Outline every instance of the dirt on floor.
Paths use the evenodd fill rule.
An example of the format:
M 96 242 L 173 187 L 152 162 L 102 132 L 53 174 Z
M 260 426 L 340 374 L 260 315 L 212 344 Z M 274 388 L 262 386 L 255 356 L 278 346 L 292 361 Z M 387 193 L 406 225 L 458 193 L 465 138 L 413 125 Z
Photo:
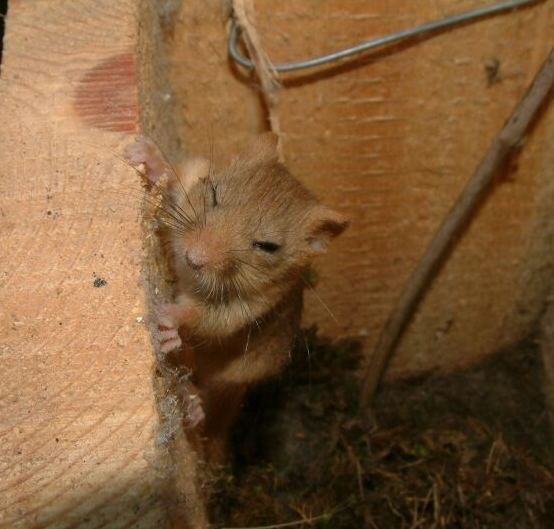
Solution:
M 234 434 L 235 463 L 220 473 L 211 507 L 215 527 L 286 527 L 403 529 L 452 528 L 461 529 L 554 528 L 554 449 L 542 392 L 542 367 L 537 347 L 530 341 L 495 356 L 482 365 L 454 375 L 426 377 L 387 385 L 380 393 L 374 406 L 375 416 L 358 412 L 359 368 L 362 351 L 354 341 L 330 342 L 319 338 L 310 330 L 297 350 L 290 367 L 280 379 L 267 384 L 253 392 Z

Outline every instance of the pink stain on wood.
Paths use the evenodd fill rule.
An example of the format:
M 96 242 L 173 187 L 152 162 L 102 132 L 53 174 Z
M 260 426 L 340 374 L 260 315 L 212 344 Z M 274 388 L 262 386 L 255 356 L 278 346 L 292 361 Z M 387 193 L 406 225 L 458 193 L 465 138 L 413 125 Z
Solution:
M 91 69 L 84 75 L 75 91 L 74 102 L 75 111 L 86 124 L 100 129 L 118 132 L 136 132 L 138 122 L 138 109 L 134 55 L 130 52 L 110 57 Z

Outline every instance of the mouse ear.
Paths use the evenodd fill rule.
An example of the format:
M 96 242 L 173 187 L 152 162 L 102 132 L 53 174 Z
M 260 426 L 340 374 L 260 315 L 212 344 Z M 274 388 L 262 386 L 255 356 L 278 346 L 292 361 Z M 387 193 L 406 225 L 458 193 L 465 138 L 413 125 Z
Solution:
M 257 162 L 278 162 L 278 136 L 272 132 L 265 132 L 253 139 L 248 146 L 238 157 L 243 161 L 248 162 L 252 161 Z
M 312 253 L 317 254 L 326 252 L 329 244 L 332 240 L 343 232 L 349 224 L 349 220 L 340 213 L 325 206 L 320 205 L 315 207 L 309 216 L 307 224 L 307 233 L 306 240 Z

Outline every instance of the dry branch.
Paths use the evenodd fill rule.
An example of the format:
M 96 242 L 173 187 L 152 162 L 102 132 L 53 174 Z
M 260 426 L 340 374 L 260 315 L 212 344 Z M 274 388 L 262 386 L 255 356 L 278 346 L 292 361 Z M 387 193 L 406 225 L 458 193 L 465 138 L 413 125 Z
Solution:
M 365 371 L 365 379 L 360 396 L 360 407 L 367 407 L 370 403 L 401 336 L 437 270 L 451 247 L 493 182 L 496 175 L 510 154 L 520 145 L 524 136 L 551 92 L 554 81 L 554 49 L 552 49 L 546 61 L 536 76 L 531 86 L 491 145 L 488 151 L 445 218 L 407 282 L 399 299 L 392 311 L 385 325 Z

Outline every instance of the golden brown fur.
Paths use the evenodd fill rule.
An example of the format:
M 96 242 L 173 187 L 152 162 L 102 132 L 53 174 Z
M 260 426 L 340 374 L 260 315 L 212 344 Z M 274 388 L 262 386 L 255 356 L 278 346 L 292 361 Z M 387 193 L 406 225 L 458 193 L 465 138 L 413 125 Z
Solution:
M 276 137 L 270 133 L 260 136 L 223 171 L 215 172 L 206 160 L 194 159 L 185 162 L 177 174 L 172 175 L 160 218 L 163 223 L 177 282 L 175 303 L 161 307 L 158 312 L 162 349 L 166 352 L 181 345 L 181 338 L 186 343 L 182 350 L 183 362 L 193 371 L 193 381 L 199 392 L 205 416 L 203 431 L 209 442 L 209 456 L 217 460 L 222 455 L 227 432 L 238 412 L 246 389 L 257 382 L 279 373 L 287 363 L 300 320 L 302 304 L 303 274 L 316 254 L 324 252 L 329 241 L 345 229 L 347 222 L 341 215 L 325 207 L 277 161 Z M 151 160 L 141 152 L 151 153 L 151 145 L 142 149 L 138 142 L 133 147 L 131 161 L 145 163 L 147 171 Z M 152 166 L 161 166 L 159 159 Z

